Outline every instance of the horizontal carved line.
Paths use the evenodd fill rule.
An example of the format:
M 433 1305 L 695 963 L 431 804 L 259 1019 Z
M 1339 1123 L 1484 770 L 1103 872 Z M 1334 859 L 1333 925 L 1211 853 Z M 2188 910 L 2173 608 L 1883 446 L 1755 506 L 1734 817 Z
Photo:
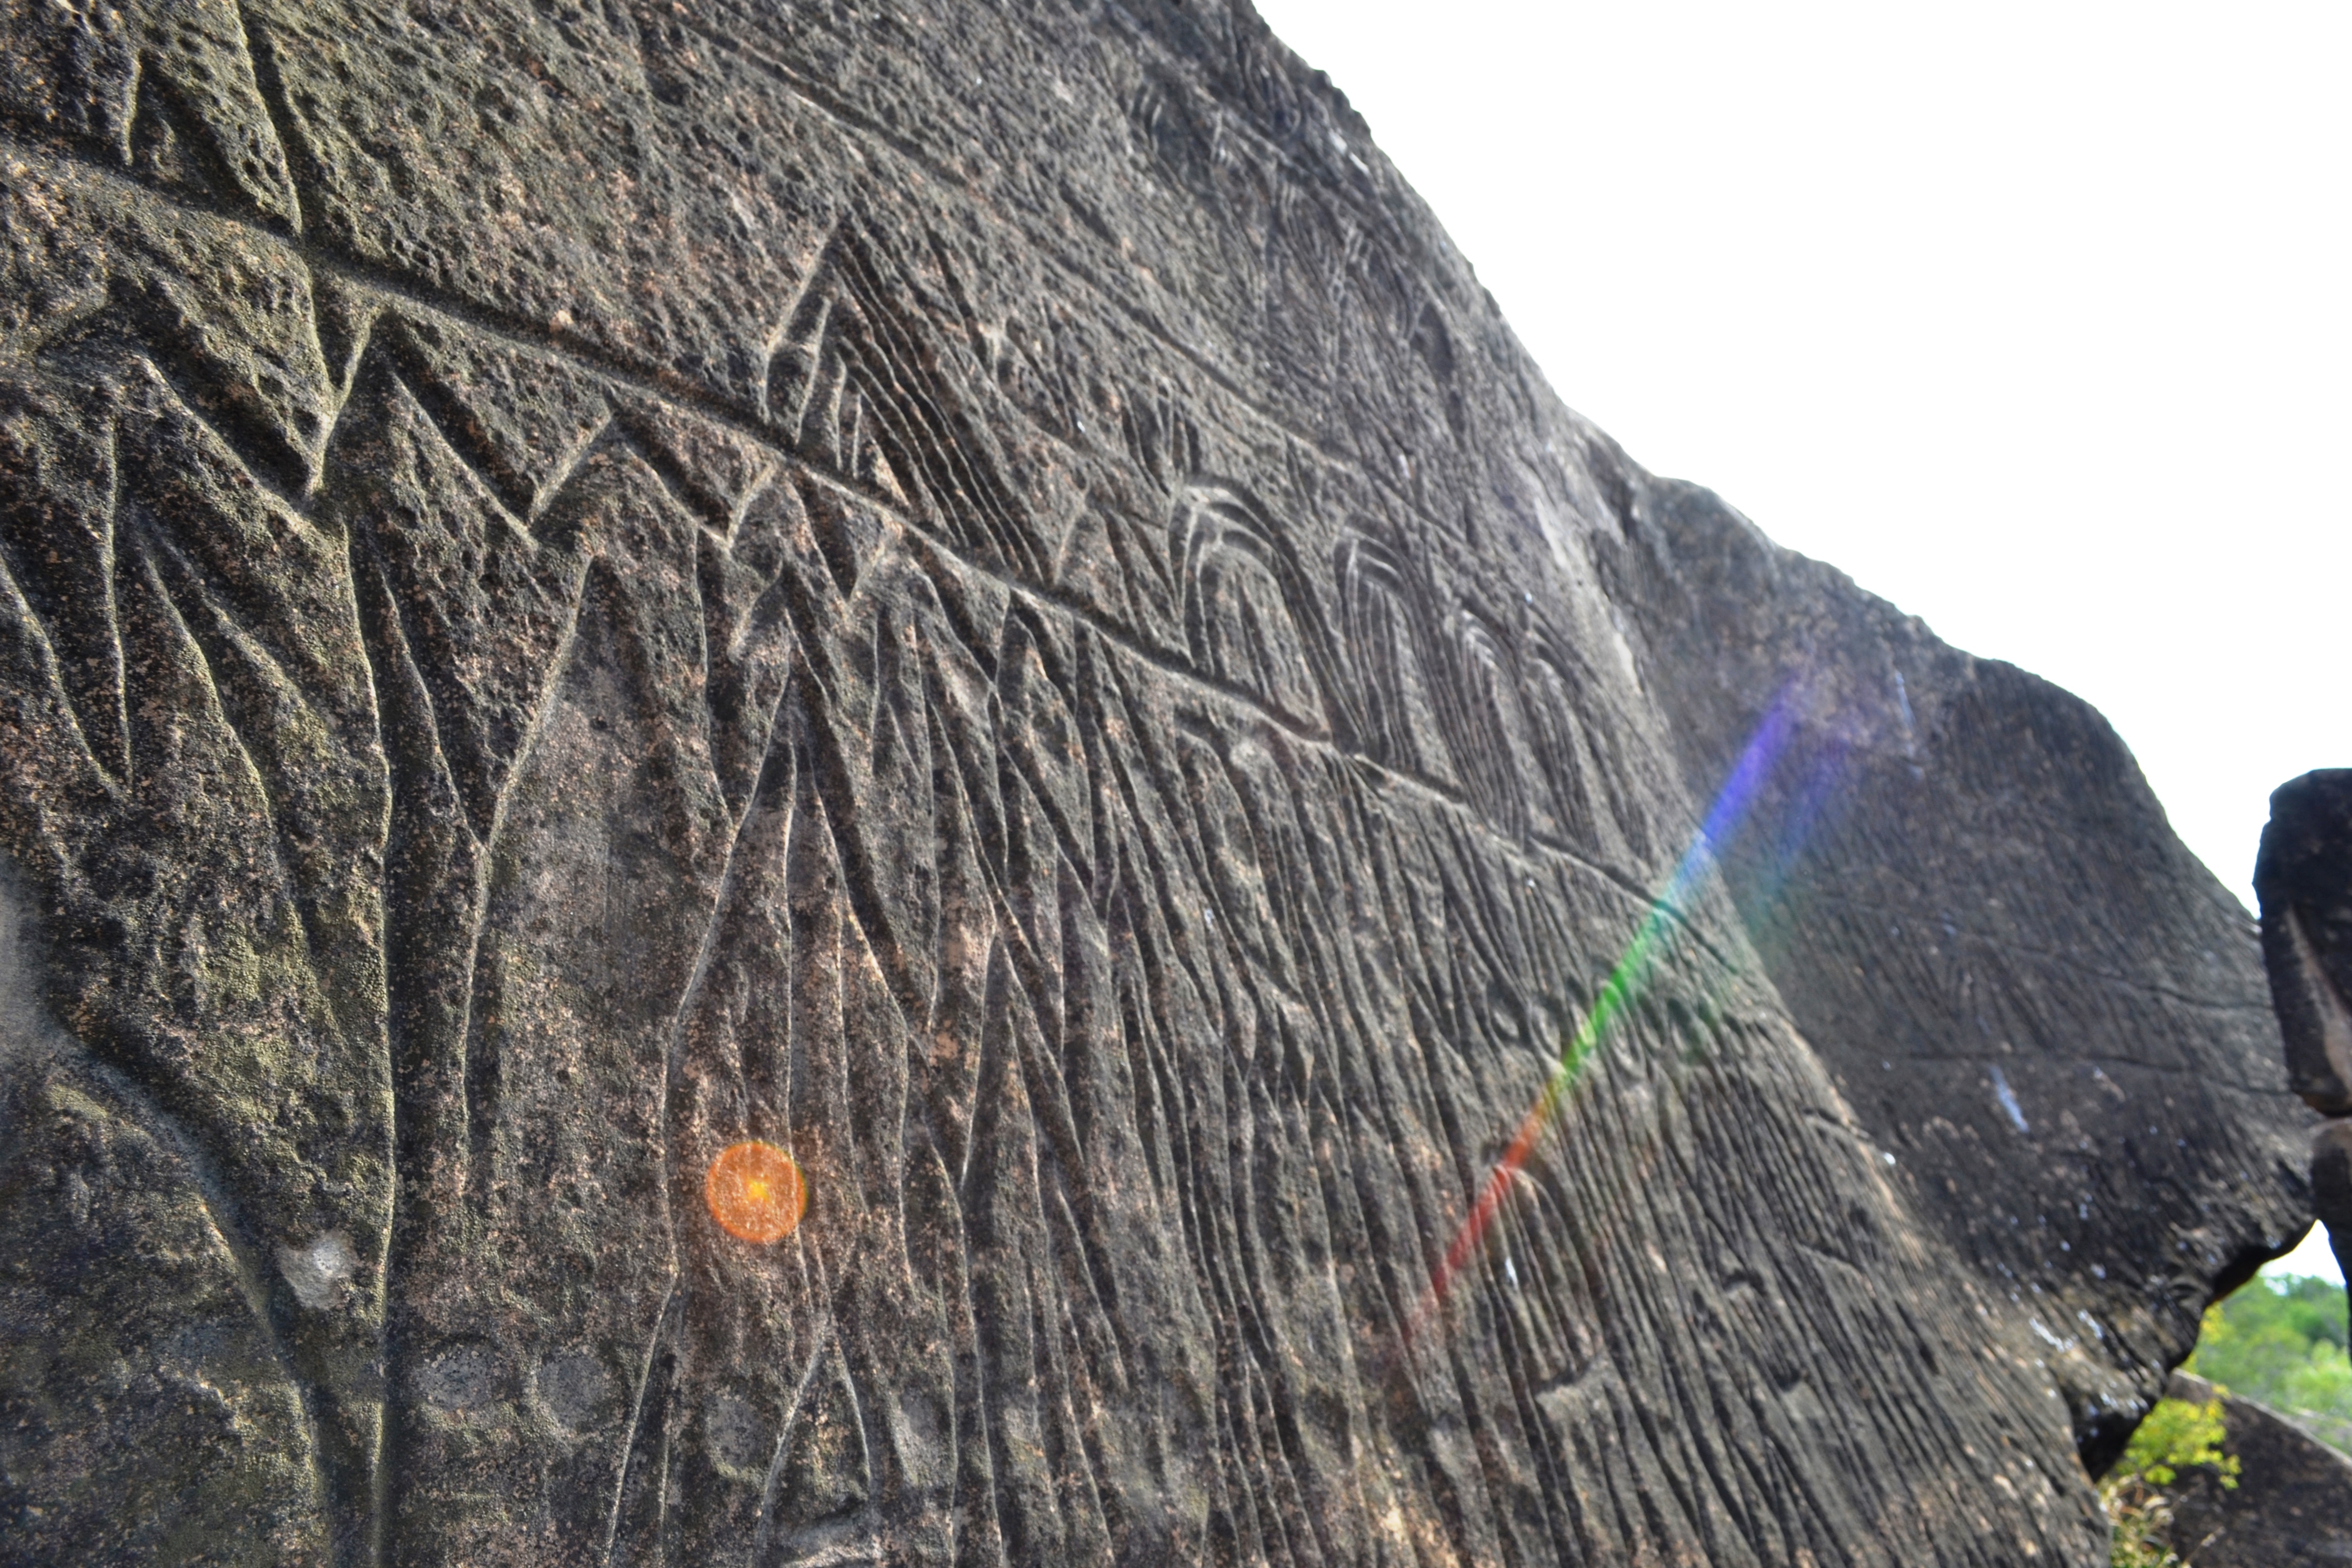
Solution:
M 351 258 L 332 247 L 284 235 L 236 215 L 209 208 L 157 188 L 76 151 L 27 144 L 19 137 L 0 130 L 0 140 L 16 142 L 23 152 L 194 216 L 243 229 L 257 240 L 299 259 L 309 268 L 530 353 L 563 360 L 643 395 L 689 410 L 753 442 L 779 461 L 884 512 L 962 570 L 980 575 L 1087 626 L 1163 673 L 1244 709 L 1307 746 L 1338 755 L 1377 774 L 1402 791 L 1440 803 L 1474 823 L 1511 852 L 1524 856 L 1528 847 L 1507 839 L 1468 806 L 1459 793 L 1301 731 L 1251 695 L 1178 664 L 1071 596 L 1005 574 L 895 511 L 847 476 L 831 473 L 786 446 L 752 413 L 676 375 L 649 369 L 575 337 L 489 307 L 441 298 L 397 273 Z M 1533 848 L 1605 881 L 1643 905 L 1651 901 L 1654 892 L 1624 871 L 1548 843 Z M 1673 917 L 1689 924 L 1689 915 L 1677 909 Z

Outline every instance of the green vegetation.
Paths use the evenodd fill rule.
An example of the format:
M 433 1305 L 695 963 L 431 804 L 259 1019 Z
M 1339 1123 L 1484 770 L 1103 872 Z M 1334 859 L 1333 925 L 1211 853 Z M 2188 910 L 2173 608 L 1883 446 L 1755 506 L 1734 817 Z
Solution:
M 2257 1279 L 2207 1312 L 2198 1345 L 2184 1369 L 2280 1412 L 2336 1447 L 2352 1454 L 2352 1362 L 2347 1352 L 2347 1292 L 2343 1287 L 2309 1278 Z
M 2257 1279 L 2207 1311 L 2195 1352 L 2182 1370 L 2209 1380 L 2220 1392 L 2252 1398 L 2279 1412 L 2340 1449 L 2352 1453 L 2352 1359 L 2347 1359 L 2346 1289 L 2311 1278 L 2279 1277 Z M 2218 1473 L 2221 1487 L 2235 1489 L 2241 1471 L 2239 1459 L 2221 1451 L 2225 1432 L 2220 1399 L 2199 1405 L 2167 1399 L 2159 1402 L 2135 1434 L 2124 1456 L 2100 1485 L 2100 1495 L 2113 1525 L 2113 1568 L 2180 1568 L 2180 1559 L 2163 1544 L 2171 1522 L 2174 1489 L 2183 1472 L 2204 1466 Z
M 2198 1466 L 2212 1466 L 2220 1472 L 2223 1488 L 2234 1489 L 2241 1471 L 2240 1460 L 2221 1451 L 2226 1435 L 2221 1401 L 2219 1397 L 2200 1405 L 2170 1399 L 2160 1400 L 2135 1433 L 2113 1477 L 2122 1479 L 2138 1477 L 2158 1489 L 2172 1486 L 2180 1470 Z
M 2100 1486 L 2100 1496 L 2113 1526 L 2111 1559 L 2112 1568 L 2175 1568 L 2180 1560 L 2160 1542 L 2171 1521 L 2171 1499 L 2168 1490 L 2186 1469 L 2202 1466 L 2218 1471 L 2222 1488 L 2236 1488 L 2242 1462 L 2221 1449 L 2227 1434 L 2219 1397 L 2200 1405 L 2169 1399 L 2160 1400 L 2135 1433 L 2125 1454 Z

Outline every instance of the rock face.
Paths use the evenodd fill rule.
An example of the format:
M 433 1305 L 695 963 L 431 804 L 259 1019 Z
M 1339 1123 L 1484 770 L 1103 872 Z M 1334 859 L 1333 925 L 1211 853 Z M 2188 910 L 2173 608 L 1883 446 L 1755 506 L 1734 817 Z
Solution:
M 1614 554 L 1619 597 L 1643 629 L 1645 682 L 1666 713 L 1685 778 L 1720 777 L 1775 700 L 1806 714 L 1746 831 L 1724 858 L 1726 883 L 1760 963 L 1862 1129 L 1895 1155 L 1906 1204 L 1969 1268 L 2019 1310 L 2070 1408 L 2087 1467 L 2104 1472 L 2195 1339 L 2203 1305 L 2238 1286 L 2304 1230 L 2302 1115 L 2283 1101 L 2276 1028 L 2247 914 L 2176 839 L 2121 741 L 2086 704 L 2014 667 L 1962 655 L 1827 567 L 1779 549 L 1705 490 L 1653 482 Z
M 2076 1455 L 2112 1448 L 2215 1292 L 2291 1237 L 2309 1199 L 2248 922 L 2177 845 L 2113 734 L 2063 693 L 1956 653 L 1689 489 L 1654 481 L 1553 399 L 1456 255 L 1340 100 L 1237 5 L 200 1 L 0 5 L 0 841 L 12 861 L 0 1129 L 0 1557 L 18 1563 L 2098 1563 L 2105 1536 Z M 711 1159 L 746 1138 L 790 1149 L 813 1194 L 799 1229 L 767 1247 L 723 1232 L 702 1201 Z M 1440 1289 L 1445 1256 L 1578 1021 L 1605 1002 L 1612 1027 Z M 1705 855 L 1652 911 L 1704 819 L 1727 876 Z
M 2326 1117 L 2312 1136 L 2311 1173 L 2315 1205 L 2339 1260 L 2352 1274 L 2352 769 L 2315 770 L 2274 790 L 2256 868 L 2264 959 L 2284 1045 L 2290 1084 L 2310 1106 Z

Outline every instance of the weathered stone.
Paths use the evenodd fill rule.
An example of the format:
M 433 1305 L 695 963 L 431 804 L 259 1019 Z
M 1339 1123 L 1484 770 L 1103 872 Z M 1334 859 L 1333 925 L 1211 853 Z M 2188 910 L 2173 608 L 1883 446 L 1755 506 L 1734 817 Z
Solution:
M 1643 484 L 1608 577 L 1643 631 L 1643 673 L 1691 779 L 1721 777 L 1775 703 L 1793 717 L 1784 756 L 1725 864 L 1727 885 L 1764 970 L 1863 1129 L 1891 1153 L 1907 1206 L 2018 1311 L 2070 1407 L 2085 1463 L 2103 1472 L 2196 1340 L 2204 1304 L 2243 1282 L 2305 1228 L 2304 1132 L 2315 1119 L 2283 1101 L 2277 1032 L 2259 964 L 2253 921 L 2174 837 L 2126 749 L 2095 710 L 2027 672 L 1956 651 L 1831 568 L 1778 548 L 1705 489 Z
M 2333 1117 L 2352 1114 L 2352 770 L 2318 770 L 2274 790 L 2255 872 L 2267 971 L 2285 1045 L 2291 1086 L 2315 1108 Z
M 1461 259 L 1336 94 L 1236 5 L 229 4 L 0 10 L 0 826 L 24 906 L 4 1089 L 0 1559 L 516 1564 L 572 1562 L 2095 1563 L 2105 1536 L 2076 1455 L 2110 1447 L 2192 1336 L 2199 1310 L 2301 1225 L 2304 1162 L 2243 918 L 2176 844 L 2119 744 L 2081 703 L 1951 650 L 1687 489 L 1650 479 L 1550 395 Z M 729 1237 L 701 1202 L 708 1162 L 747 1137 L 789 1148 L 814 1194 L 801 1227 L 768 1247 Z M 1577 1023 L 1606 994 L 1626 1003 L 1454 1279 L 1440 1266 Z M 1752 824 L 1672 876 L 1786 671 L 1801 673 Z M 1784 848 L 1819 919 L 1771 897 Z
M 2327 1231 L 2330 1246 L 2347 1279 L 2352 1279 L 2352 1119 L 2333 1119 L 2321 1124 L 2313 1136 L 2311 1169 L 2314 1205 L 2317 1216 Z
M 2312 1135 L 2310 1163 L 2314 1205 L 2340 1263 L 2352 1278 L 2352 1013 L 2346 1001 L 2352 994 L 2352 770 L 2315 770 L 2275 789 L 2255 868 L 2265 963 L 2284 1046 L 2290 1083 L 2307 1102 L 2330 1117 Z

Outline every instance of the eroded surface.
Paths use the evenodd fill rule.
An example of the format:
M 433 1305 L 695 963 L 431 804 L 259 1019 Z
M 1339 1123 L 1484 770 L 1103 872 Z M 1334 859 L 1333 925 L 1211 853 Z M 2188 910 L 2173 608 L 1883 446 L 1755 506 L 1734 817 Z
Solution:
M 1435 1322 L 1406 1335 L 1467 1204 L 1698 821 L 1723 733 L 1658 671 L 1700 668 L 1622 574 L 1673 497 L 1553 401 L 1443 237 L 1343 108 L 1244 14 L 1185 8 L 215 4 L 6 8 L 0 105 L 0 836 L 18 869 L 29 999 L 7 1062 L 5 1480 L 17 1559 L 120 1533 L 127 1485 L 184 1558 L 229 1562 L 2095 1562 L 2105 1539 L 2074 1455 L 2077 1384 L 2126 1403 L 2192 1331 L 2203 1290 L 2299 1212 L 2276 1066 L 2218 1104 L 2222 1135 L 2160 1155 L 2211 1247 L 2120 1247 L 2103 1278 L 2038 1253 L 2051 1284 L 2109 1324 L 2063 1396 L 2010 1244 L 1970 1246 L 1853 1087 L 1853 1033 L 1811 1042 L 1815 978 L 1758 959 L 1755 914 L 1711 881 Z M 2105 817 L 1949 849 L 2030 911 L 1987 940 L 2021 953 L 2062 900 L 2120 928 L 2137 907 L 2046 873 L 2134 835 L 2170 844 L 2151 801 L 2061 753 L 2055 788 L 2120 800 Z M 811 1182 L 807 1219 L 771 1248 L 721 1232 L 700 1195 L 710 1158 L 747 1137 L 788 1148 Z M 2237 1018 L 2254 959 L 2163 925 L 2116 934 L 2135 966 Z M 2093 1007 L 2042 1044 L 2063 1071 L 2138 1050 L 2137 1015 Z M 2187 1023 L 2167 1038 L 2181 1081 L 2242 1067 L 2246 1031 Z M 1973 744 L 1927 751 L 1864 726 L 1872 758 L 2006 775 Z M 2064 931 L 2044 979 L 1989 984 L 2018 1007 L 2091 984 Z M 2072 1171 L 1950 1168 L 2047 1208 Z M 2207 898 L 2194 868 L 2165 862 L 2147 897 Z

